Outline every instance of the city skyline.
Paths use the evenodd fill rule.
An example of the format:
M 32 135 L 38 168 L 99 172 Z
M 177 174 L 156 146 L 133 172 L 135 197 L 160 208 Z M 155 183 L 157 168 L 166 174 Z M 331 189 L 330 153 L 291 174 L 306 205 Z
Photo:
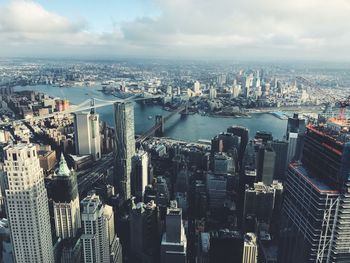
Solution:
M 216 59 L 257 60 L 300 60 L 347 61 L 349 57 L 350 34 L 348 29 L 347 16 L 350 10 L 350 4 L 344 0 L 338 0 L 334 2 L 318 1 L 281 1 L 272 0 L 262 3 L 255 0 L 248 3 L 240 0 L 235 1 L 223 0 L 213 2 L 193 0 L 189 1 L 159 1 L 155 0 L 102 2 L 90 1 L 87 5 L 81 1 L 50 1 L 0 0 L 0 57 L 44 57 L 106 59 L 121 58 Z

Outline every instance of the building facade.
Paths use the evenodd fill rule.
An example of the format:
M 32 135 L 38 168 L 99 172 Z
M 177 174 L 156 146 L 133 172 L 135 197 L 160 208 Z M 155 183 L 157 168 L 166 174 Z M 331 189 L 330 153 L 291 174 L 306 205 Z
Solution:
M 280 238 L 279 261 L 288 263 L 301 262 L 350 262 L 350 217 L 346 216 L 350 213 L 349 177 L 350 173 L 350 134 L 330 129 L 330 125 L 308 125 L 305 137 L 302 161 L 289 164 L 285 188 L 285 194 L 282 212 L 282 224 Z
M 59 169 L 53 180 L 52 195 L 55 224 L 56 236 L 62 239 L 72 238 L 76 237 L 77 232 L 81 225 L 80 209 L 79 198 L 76 175 L 74 171 L 69 169 L 63 155 L 62 153 L 59 165 Z
M 182 220 L 182 210 L 177 207 L 176 201 L 172 201 L 167 211 L 166 220 L 166 230 L 162 237 L 161 246 L 161 263 L 187 263 L 187 241 Z
M 35 145 L 31 144 L 19 144 L 12 146 L 7 146 L 4 150 L 5 154 L 4 169 L 6 173 L 6 195 L 7 209 L 11 232 L 11 236 L 15 261 L 16 263 L 38 262 L 47 263 L 54 262 L 49 211 L 47 193 L 44 183 L 43 171 L 40 167 Z
M 255 234 L 253 233 L 246 233 L 244 236 L 243 254 L 242 263 L 257 263 L 258 257 L 258 252 L 257 239 Z
M 132 162 L 132 158 L 135 154 L 135 143 L 134 120 L 134 110 L 132 102 L 118 102 L 114 104 L 115 132 L 115 140 L 114 144 L 115 158 L 115 180 L 114 185 L 117 190 L 123 199 L 126 200 L 131 197 L 131 182 Z
M 95 160 L 101 159 L 101 139 L 99 123 L 99 115 L 95 113 L 91 112 L 79 112 L 75 114 L 74 126 L 75 134 L 75 144 L 76 154 L 81 155 L 92 155 Z
M 104 207 L 98 195 L 91 193 L 81 202 L 82 210 L 82 223 L 83 233 L 81 237 L 83 248 L 83 263 L 101 263 L 110 262 L 110 249 L 109 230 L 109 226 L 108 221 L 105 214 Z
M 145 189 L 145 188 L 149 183 L 148 178 L 149 157 L 147 152 L 141 149 L 137 151 L 137 153 L 133 156 L 132 161 L 132 166 L 131 187 L 131 194 L 136 197 L 137 202 L 138 201 L 143 201 L 143 197 Z

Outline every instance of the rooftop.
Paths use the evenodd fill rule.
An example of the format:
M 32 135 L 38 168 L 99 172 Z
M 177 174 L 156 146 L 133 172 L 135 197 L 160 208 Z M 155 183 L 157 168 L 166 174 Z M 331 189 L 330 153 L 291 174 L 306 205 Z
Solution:
M 339 194 L 339 191 L 332 188 L 323 183 L 322 181 L 317 178 L 311 177 L 306 170 L 301 164 L 297 163 L 292 163 L 288 166 L 291 168 L 295 171 L 297 175 L 301 177 L 305 180 L 310 183 L 312 187 L 320 193 L 325 194 Z

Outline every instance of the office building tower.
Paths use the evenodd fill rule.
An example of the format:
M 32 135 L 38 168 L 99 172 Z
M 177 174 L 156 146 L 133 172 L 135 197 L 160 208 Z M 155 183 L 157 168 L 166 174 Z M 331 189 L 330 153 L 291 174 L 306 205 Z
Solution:
M 123 263 L 123 259 L 122 246 L 120 242 L 120 240 L 116 235 L 111 245 L 110 246 L 110 262 L 113 263 Z
M 110 250 L 109 227 L 109 223 L 104 210 L 105 208 L 100 199 L 99 196 L 94 193 L 90 193 L 87 197 L 83 199 L 81 203 L 82 209 L 82 225 L 83 233 L 81 237 L 83 248 L 83 263 L 101 263 L 110 262 Z
M 237 85 L 233 85 L 232 90 L 232 96 L 233 98 L 237 98 L 239 96 L 241 92 L 241 86 L 236 84 Z
M 217 91 L 216 88 L 212 87 L 210 87 L 209 92 L 209 99 L 215 99 L 217 95 Z
M 210 173 L 208 173 L 207 176 L 207 183 L 206 181 L 207 188 L 207 192 L 209 200 L 208 202 L 210 211 L 211 210 L 215 210 L 220 209 L 224 207 L 224 203 L 226 199 L 227 195 L 227 177 L 223 175 L 218 175 Z
M 298 115 L 299 114 L 294 114 L 293 117 L 288 118 L 287 128 L 286 133 L 286 137 L 288 141 L 289 139 L 289 134 L 291 133 L 295 133 L 300 134 L 304 133 L 306 129 L 305 124 L 305 119 L 300 119 Z
M 11 233 L 11 239 L 13 247 L 14 258 L 16 263 L 38 262 L 47 263 L 54 262 L 53 250 L 47 193 L 44 183 L 43 171 L 40 167 L 35 145 L 31 144 L 19 144 L 15 145 L 10 145 L 4 148 L 5 155 L 4 158 L 4 170 L 6 174 L 6 196 L 7 210 Z
M 237 136 L 231 133 L 221 133 L 213 138 L 212 139 L 212 144 L 211 142 L 212 147 L 211 150 L 212 154 L 216 152 L 230 152 L 232 153 L 237 151 L 240 147 L 240 140 L 239 136 Z
M 95 160 L 101 159 L 101 139 L 99 123 L 99 115 L 95 113 L 91 112 L 79 112 L 75 114 L 74 124 L 75 138 L 75 144 L 76 154 L 81 155 L 92 155 Z
M 170 199 L 170 194 L 168 188 L 167 182 L 165 178 L 160 176 L 156 178 L 155 188 L 156 192 L 156 201 L 157 205 L 163 207 L 167 207 L 169 203 Z
M 233 158 L 227 154 L 226 153 L 218 152 L 220 153 L 215 153 L 214 158 L 214 173 L 217 174 L 233 174 L 235 171 L 235 163 Z
M 108 234 L 109 247 L 110 257 L 110 261 L 108 262 L 115 263 L 122 263 L 122 248 L 119 239 L 115 233 L 115 227 L 114 222 L 115 224 L 113 208 L 112 207 L 108 205 L 104 205 L 104 212 L 103 210 L 104 217 L 106 221 Z
M 257 263 L 258 257 L 258 253 L 257 238 L 255 234 L 253 233 L 246 233 L 244 236 L 243 254 L 242 263 Z
M 141 202 L 135 204 L 134 202 L 132 205 L 132 209 L 130 215 L 130 246 L 132 262 L 140 262 L 151 263 L 159 261 L 159 248 L 160 239 L 159 241 L 160 227 L 159 210 L 153 200 L 146 204 Z
M 54 215 L 55 224 L 56 236 L 62 239 L 72 238 L 76 237 L 77 232 L 81 225 L 80 211 L 79 198 L 76 175 L 74 171 L 69 169 L 65 160 L 65 159 L 62 153 L 57 174 L 53 176 L 52 185 L 52 195 Z
M 131 180 L 132 162 L 132 158 L 135 154 L 135 143 L 134 120 L 134 110 L 132 102 L 118 102 L 114 104 L 115 132 L 115 141 L 114 145 L 115 159 L 115 181 L 114 185 L 117 190 L 123 199 L 126 200 L 131 197 Z
M 298 133 L 291 132 L 289 133 L 288 142 L 287 160 L 287 164 L 288 164 L 293 161 L 298 159 L 296 155 L 298 146 L 298 137 L 299 137 Z
M 346 121 L 333 121 L 323 125 L 308 125 L 306 132 L 302 158 L 301 162 L 292 162 L 289 166 L 285 185 L 280 237 L 279 262 L 350 262 L 350 217 L 346 215 L 350 214 L 350 208 L 348 204 L 350 200 L 349 188 L 350 162 L 350 136 L 349 131 L 350 123 Z
M 273 176 L 274 180 L 284 180 L 286 171 L 287 169 L 287 161 L 288 147 L 289 145 L 287 141 L 274 140 L 271 144 L 272 149 L 273 149 L 276 154 L 274 171 L 274 175 Z
M 143 197 L 146 185 L 147 185 L 151 182 L 148 181 L 149 178 L 148 174 L 149 164 L 149 158 L 148 153 L 141 148 L 136 153 L 133 157 L 132 160 L 132 166 L 131 187 L 131 192 L 132 196 L 135 196 L 138 202 L 143 200 Z
M 255 137 L 255 139 L 260 140 L 265 144 L 268 142 L 269 142 L 273 141 L 273 137 L 271 132 L 261 131 L 257 131 Z
M 199 81 L 195 81 L 193 85 L 193 92 L 197 95 L 199 95 L 201 92 L 201 85 Z
M 260 146 L 257 153 L 257 182 L 263 181 L 262 182 L 267 185 L 268 185 L 272 184 L 273 180 L 275 165 L 276 154 L 270 145 L 260 145 Z
M 238 155 L 238 159 L 239 167 L 242 167 L 243 158 L 245 150 L 247 146 L 249 138 L 249 131 L 247 128 L 238 126 L 233 126 L 228 128 L 227 127 L 227 132 L 237 136 L 240 137 L 240 141 Z
M 270 224 L 271 220 L 272 220 L 273 212 L 275 204 L 275 193 L 276 191 L 274 187 L 266 185 L 261 182 L 254 184 L 254 187 L 247 187 L 245 191 L 244 203 L 243 218 L 243 225 L 246 231 L 255 231 L 255 222 L 261 223 L 265 223 Z
M 176 201 L 172 201 L 169 208 L 167 209 L 166 222 L 166 230 L 162 237 L 161 246 L 161 263 L 187 263 L 187 257 L 186 253 L 187 247 L 187 241 L 182 220 L 182 210 L 177 207 Z
M 185 193 L 188 191 L 189 187 L 189 179 L 191 175 L 191 174 L 187 168 L 188 167 L 183 167 L 178 173 L 176 177 L 176 181 L 174 187 L 174 191 L 177 192 Z
M 209 262 L 231 263 L 234 262 L 242 262 L 243 248 L 243 238 L 239 231 L 231 231 L 227 229 L 223 229 L 218 231 L 209 232 L 210 236 L 209 245 Z
M 81 257 L 82 253 L 81 242 L 80 238 L 69 238 L 71 239 L 66 239 L 62 241 L 61 242 L 62 249 L 60 263 L 64 263 L 81 262 Z

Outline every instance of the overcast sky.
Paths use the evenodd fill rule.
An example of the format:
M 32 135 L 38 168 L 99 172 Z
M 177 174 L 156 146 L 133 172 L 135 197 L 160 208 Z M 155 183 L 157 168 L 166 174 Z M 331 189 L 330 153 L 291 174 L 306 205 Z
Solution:
M 350 0 L 344 0 L 42 0 L 38 1 L 24 0 L 0 0 L 0 57 L 75 57 L 102 58 L 134 57 L 228 59 L 246 59 L 250 60 L 273 59 L 282 59 L 350 61 Z

